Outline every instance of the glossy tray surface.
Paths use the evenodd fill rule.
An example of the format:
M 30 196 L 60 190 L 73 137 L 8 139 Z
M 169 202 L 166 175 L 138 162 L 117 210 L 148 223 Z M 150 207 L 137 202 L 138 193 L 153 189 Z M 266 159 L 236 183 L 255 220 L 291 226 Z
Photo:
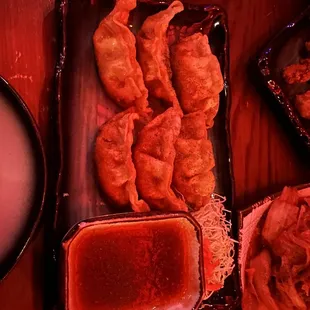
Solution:
M 61 143 L 62 167 L 58 187 L 58 201 L 55 227 L 59 241 L 73 225 L 90 217 L 99 216 L 111 213 L 110 207 L 103 199 L 98 186 L 94 169 L 93 154 L 94 141 L 99 126 L 120 110 L 105 93 L 98 76 L 93 48 L 92 37 L 94 32 L 102 18 L 108 14 L 113 8 L 113 1 L 92 1 L 80 0 L 76 1 L 62 0 L 60 7 L 62 34 L 62 46 L 57 71 L 57 77 L 59 113 L 59 127 Z M 171 24 L 180 27 L 190 27 L 195 24 L 195 30 L 208 34 L 211 47 L 214 54 L 218 57 L 225 83 L 224 89 L 220 95 L 220 106 L 213 128 L 207 132 L 213 145 L 216 165 L 214 172 L 216 179 L 216 193 L 227 197 L 226 208 L 231 210 L 232 202 L 232 186 L 233 182 L 231 170 L 229 128 L 228 117 L 230 106 L 229 71 L 229 54 L 227 20 L 225 13 L 221 8 L 211 5 L 195 5 L 185 4 L 185 10 L 179 14 L 172 20 Z M 138 30 L 146 17 L 167 7 L 169 2 L 161 1 L 138 2 L 137 7 L 130 16 L 130 28 L 134 33 Z M 227 304 L 227 310 L 230 304 L 235 304 L 238 294 L 238 288 L 234 277 L 230 277 L 224 290 L 209 300 L 211 304 Z

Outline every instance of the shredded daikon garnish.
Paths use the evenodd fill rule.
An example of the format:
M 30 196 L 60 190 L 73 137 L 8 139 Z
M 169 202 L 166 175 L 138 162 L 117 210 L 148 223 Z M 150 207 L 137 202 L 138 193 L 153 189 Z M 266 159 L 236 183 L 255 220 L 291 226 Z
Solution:
M 226 215 L 231 212 L 225 209 L 224 204 L 226 198 L 216 194 L 212 194 L 212 198 L 209 203 L 197 211 L 191 212 L 202 228 L 203 239 L 207 238 L 210 244 L 210 251 L 212 255 L 212 260 L 210 263 L 215 266 L 211 276 L 206 279 L 207 283 L 207 287 L 217 286 L 220 288 L 224 286 L 224 281 L 232 272 L 234 268 L 234 253 L 235 255 L 234 244 L 236 241 L 230 238 L 231 226 L 231 221 L 227 220 Z M 212 295 L 212 291 L 209 289 L 206 293 L 206 297 L 208 298 Z

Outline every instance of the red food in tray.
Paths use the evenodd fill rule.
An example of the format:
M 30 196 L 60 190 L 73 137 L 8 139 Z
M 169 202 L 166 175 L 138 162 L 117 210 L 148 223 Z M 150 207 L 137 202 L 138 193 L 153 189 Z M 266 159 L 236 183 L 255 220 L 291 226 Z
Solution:
M 138 216 L 131 215 L 104 219 L 81 223 L 73 235 L 64 242 L 66 269 L 66 310 L 102 309 L 133 309 L 137 310 L 154 309 L 188 310 L 196 309 L 204 292 L 200 241 L 201 239 L 199 227 L 190 216 L 181 214 Z

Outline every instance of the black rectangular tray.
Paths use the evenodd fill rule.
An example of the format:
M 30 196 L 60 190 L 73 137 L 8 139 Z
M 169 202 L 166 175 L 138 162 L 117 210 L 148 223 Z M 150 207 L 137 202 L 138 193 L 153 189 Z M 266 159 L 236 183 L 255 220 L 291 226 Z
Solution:
M 285 81 L 282 76 L 283 69 L 287 66 L 299 62 L 300 58 L 303 58 L 303 53 L 305 42 L 310 40 L 310 6 L 290 23 L 277 35 L 270 41 L 260 54 L 257 61 L 257 65 L 261 76 L 265 84 L 282 108 L 285 114 L 293 126 L 296 130 L 302 141 L 310 151 L 310 121 L 300 117 L 294 105 L 294 98 L 296 94 L 304 93 L 305 91 L 310 90 L 310 83 L 306 83 L 289 85 Z
M 78 222 L 93 217 L 110 213 L 110 209 L 106 202 L 102 200 L 97 184 L 94 171 L 93 154 L 94 139 L 99 126 L 120 110 L 107 96 L 104 91 L 98 76 L 93 49 L 92 36 L 101 19 L 113 9 L 113 1 L 75 0 L 61 0 L 59 8 L 61 29 L 60 35 L 62 44 L 56 73 L 61 159 L 61 169 L 58 183 L 56 215 L 54 223 L 54 228 L 56 232 L 57 245 L 69 229 Z M 225 204 L 227 209 L 232 209 L 233 183 L 231 161 L 228 117 L 230 108 L 229 67 L 229 51 L 227 21 L 225 13 L 221 8 L 211 5 L 197 5 L 185 4 L 185 10 L 176 16 L 172 23 L 179 26 L 184 26 L 195 23 L 201 23 L 202 31 L 208 34 L 212 50 L 219 60 L 224 79 L 224 89 L 220 95 L 220 108 L 215 120 L 214 126 L 208 133 L 213 145 L 216 165 L 214 172 L 216 179 L 216 193 L 228 198 Z M 239 300 L 239 289 L 237 271 L 233 276 L 229 277 L 224 288 L 209 299 L 205 308 L 216 309 L 234 309 Z M 167 7 L 169 1 L 148 1 L 138 3 L 137 7 L 132 13 L 130 19 L 133 32 L 137 30 L 147 16 Z

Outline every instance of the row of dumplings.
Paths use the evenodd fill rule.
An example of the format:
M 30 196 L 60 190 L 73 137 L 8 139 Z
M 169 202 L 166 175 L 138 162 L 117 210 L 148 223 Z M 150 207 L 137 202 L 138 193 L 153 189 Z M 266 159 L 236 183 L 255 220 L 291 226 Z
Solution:
M 214 159 L 211 142 L 208 140 L 206 128 L 211 128 L 219 105 L 219 94 L 223 88 L 223 80 L 217 58 L 212 54 L 207 36 L 198 32 L 180 39 L 169 47 L 167 36 L 167 29 L 172 18 L 184 9 L 182 2 L 175 1 L 166 9 L 146 19 L 136 37 L 127 26 L 130 11 L 136 7 L 136 0 L 117 0 L 113 11 L 102 20 L 93 37 L 95 53 L 100 77 L 106 91 L 113 100 L 126 110 L 117 114 L 100 127 L 95 146 L 95 159 L 100 184 L 103 191 L 117 207 L 124 208 L 129 205 L 133 210 L 139 212 L 153 209 L 169 211 L 188 210 L 188 207 L 198 209 L 207 203 L 215 185 L 214 175 L 211 170 L 214 166 Z M 157 114 L 148 104 L 154 99 L 164 103 L 165 111 Z

